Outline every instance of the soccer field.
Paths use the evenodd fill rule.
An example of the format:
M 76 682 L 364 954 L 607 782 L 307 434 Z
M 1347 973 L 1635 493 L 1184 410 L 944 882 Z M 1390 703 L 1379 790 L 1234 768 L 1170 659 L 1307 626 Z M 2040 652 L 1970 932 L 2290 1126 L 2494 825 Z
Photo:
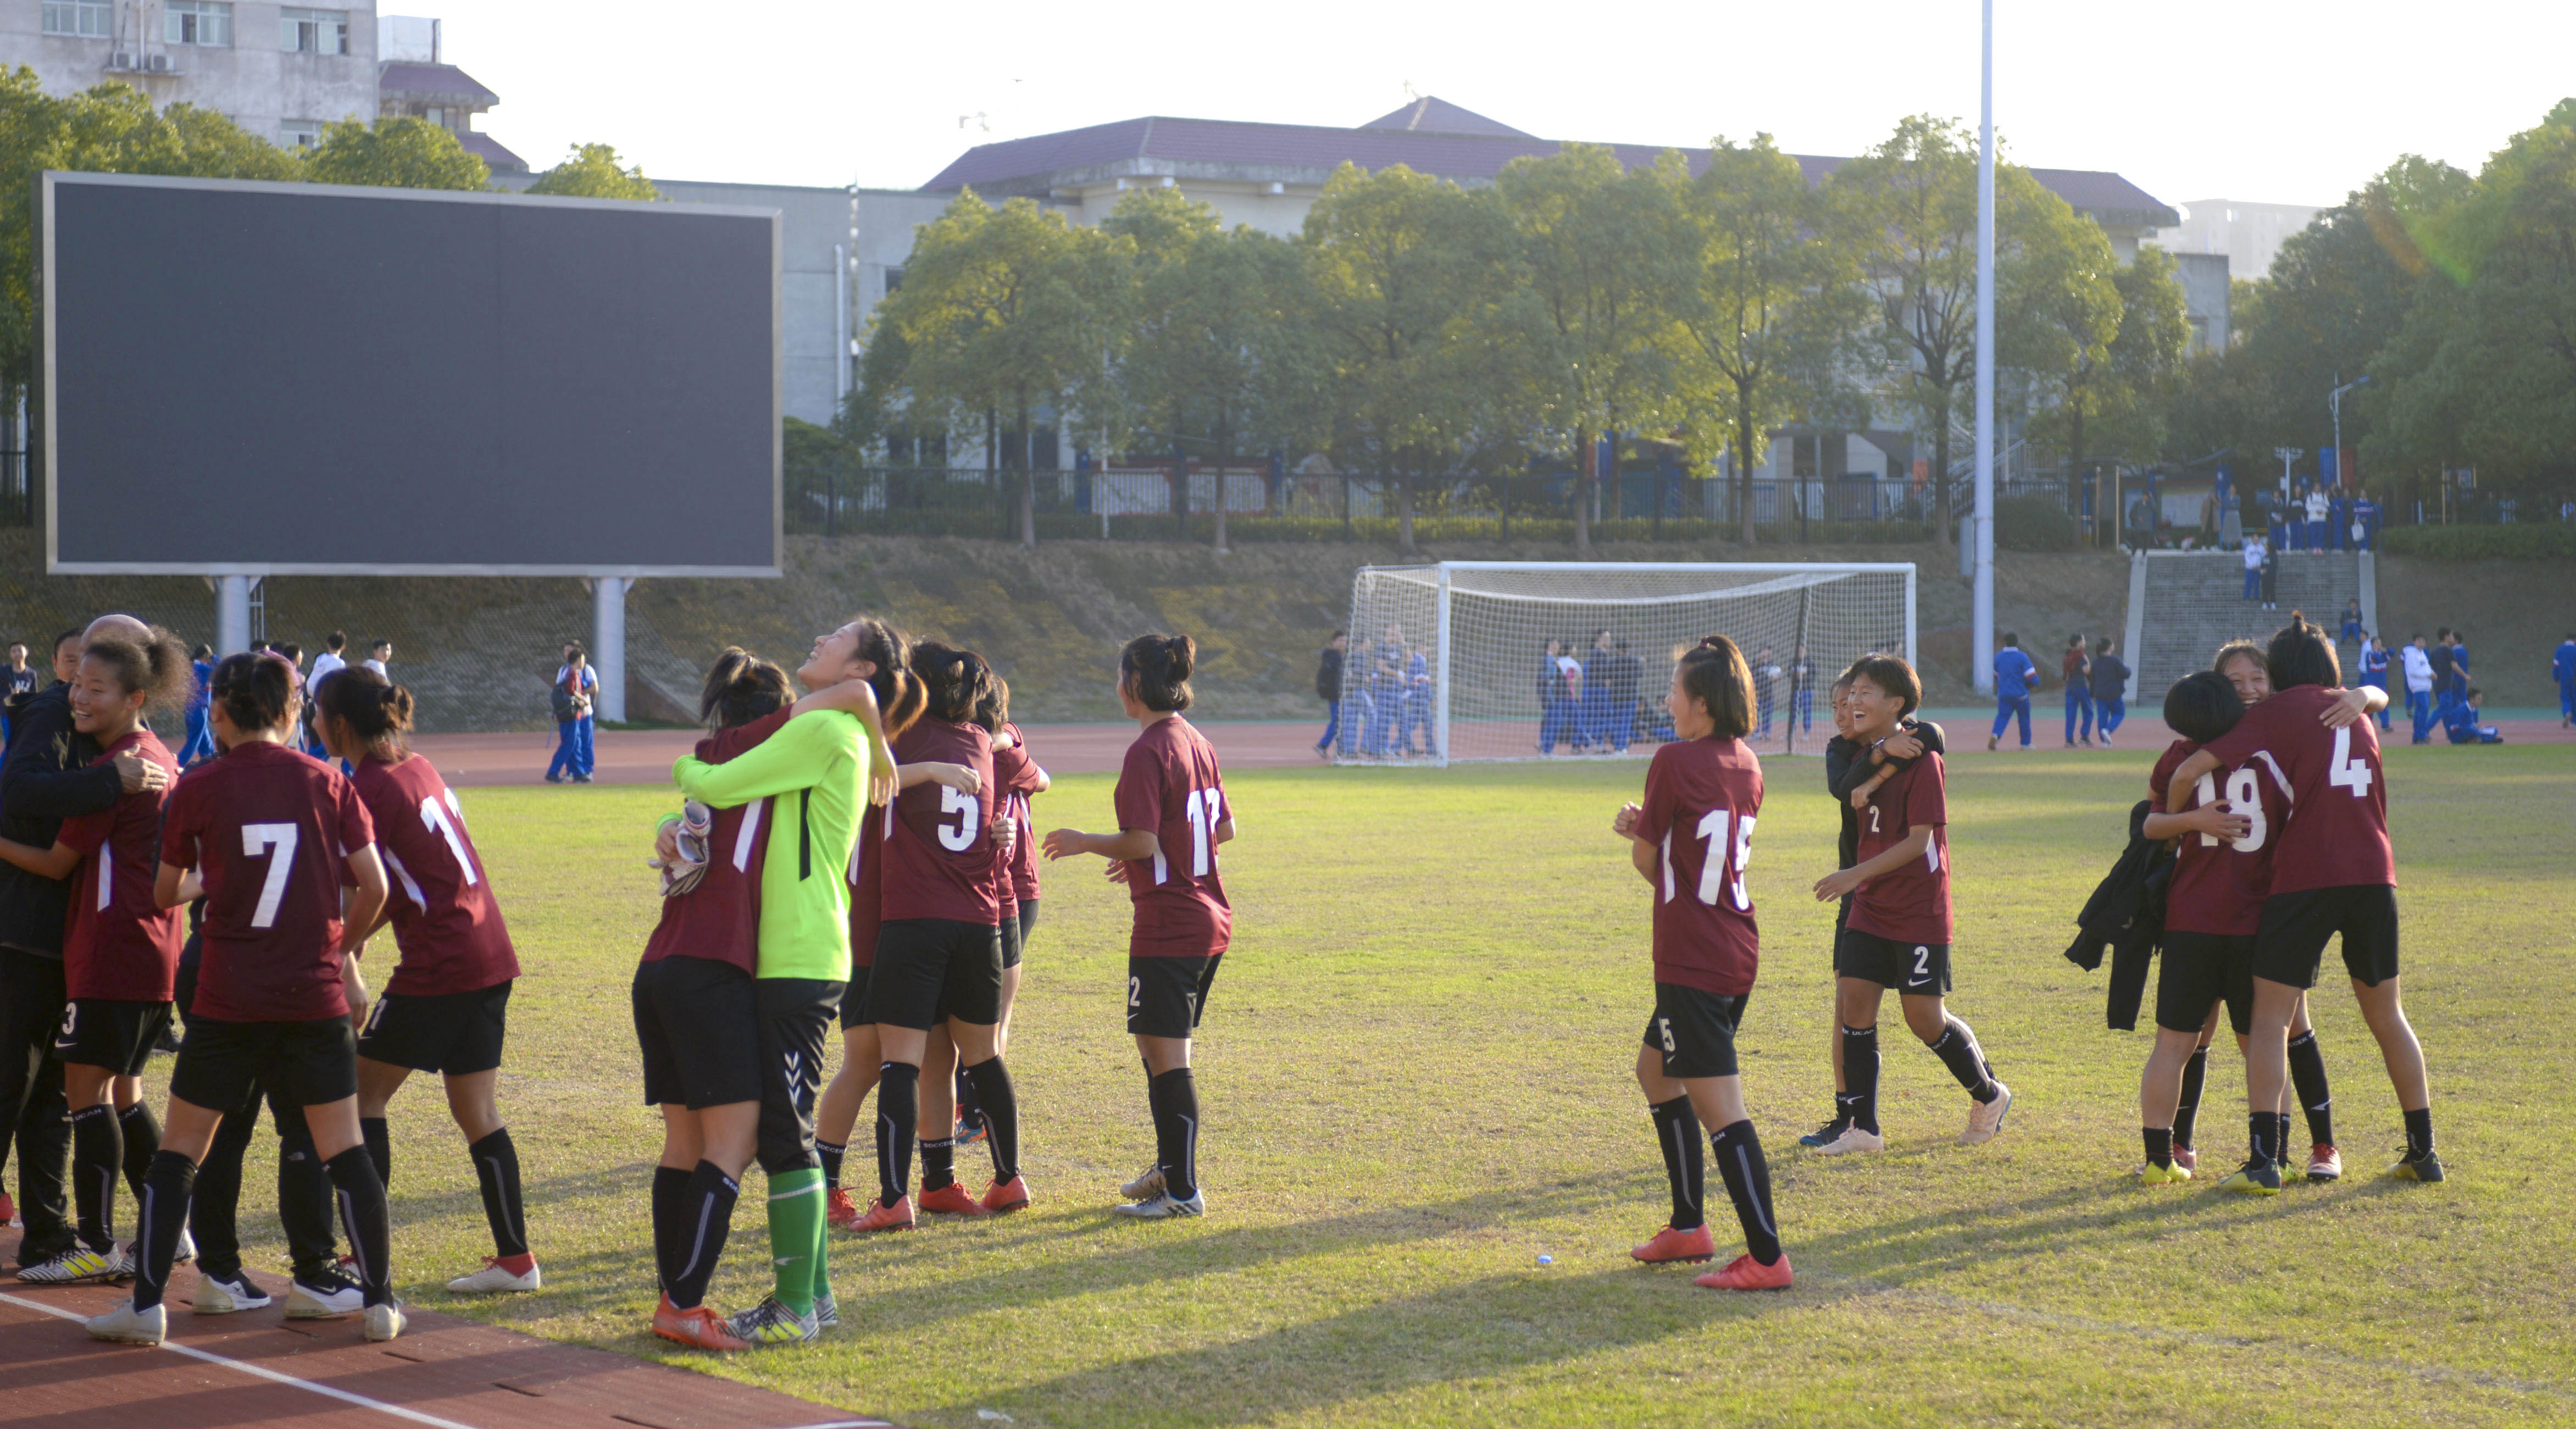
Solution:
M 1238 932 L 1199 1041 L 1205 1221 L 1115 1224 L 1116 1184 L 1151 1159 L 1142 1074 L 1121 1022 L 1128 903 L 1092 859 L 1049 872 L 1011 1052 L 1036 1207 L 1016 1216 L 832 1246 L 843 1328 L 816 1347 L 712 1358 L 653 1341 L 646 1191 L 659 1128 L 639 1099 L 626 985 L 656 909 L 644 840 L 667 797 L 651 789 L 475 789 L 461 795 L 524 959 L 501 1095 L 523 1160 L 542 1294 L 456 1306 L 437 1284 L 489 1251 L 474 1182 L 434 1084 L 416 1081 L 394 1105 L 396 1270 L 404 1297 L 556 1337 L 675 1362 L 923 1425 L 1206 1424 L 2502 1424 L 2576 1421 L 2576 1161 L 2568 1151 L 2576 1056 L 2554 1028 L 2576 911 L 2576 750 L 2393 748 L 2387 755 L 2410 1009 L 2428 1056 L 2449 1183 L 2402 1187 L 2372 1179 L 2401 1139 L 2396 1107 L 2338 967 L 2315 1001 L 2349 1179 L 2264 1200 L 2137 1184 L 2136 1082 L 2151 1036 L 2103 1029 L 2104 979 L 2062 959 L 2074 912 L 2113 857 L 2154 751 L 1961 755 L 1949 782 L 1958 925 L 1954 1000 L 2018 1095 L 2005 1135 L 1982 1149 L 1957 1146 L 1966 1098 L 1886 1010 L 1885 1155 L 1824 1161 L 1794 1145 L 1828 1110 L 1829 909 L 1806 890 L 1834 865 L 1834 815 L 1815 760 L 1776 760 L 1751 864 L 1765 957 L 1739 1046 L 1798 1287 L 1782 1295 L 1721 1295 L 1625 1256 L 1666 1218 L 1665 1179 L 1629 1068 L 1649 1005 L 1648 893 L 1606 825 L 1643 765 L 1243 772 L 1228 779 L 1244 833 L 1225 855 Z M 710 1303 L 747 1307 L 769 1284 L 756 1174 Z M 2242 1063 L 2214 1053 L 2199 1138 L 2211 1166 L 2242 1156 Z M 1038 802 L 1038 826 L 1110 827 L 1109 776 L 1068 776 Z M 243 1203 L 254 1264 L 282 1265 L 261 1169 Z M 1737 1232 L 1712 1168 L 1709 1209 L 1724 1260 Z M 847 1183 L 873 1185 L 863 1122 Z

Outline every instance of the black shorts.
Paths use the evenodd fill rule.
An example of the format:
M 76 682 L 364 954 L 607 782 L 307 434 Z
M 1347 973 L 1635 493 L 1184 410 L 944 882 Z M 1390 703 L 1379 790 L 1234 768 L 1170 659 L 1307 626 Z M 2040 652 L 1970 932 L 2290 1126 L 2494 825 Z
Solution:
M 2224 999 L 2232 1028 L 2239 1036 L 2250 1033 L 2255 936 L 2169 931 L 2163 935 L 2155 1014 L 2158 1028 L 2198 1034 L 2213 1004 Z
M 344 1016 L 297 1022 L 229 1022 L 200 1017 L 191 1019 L 170 1079 L 170 1095 L 199 1107 L 222 1112 L 242 1106 L 256 1086 L 266 1087 L 290 1103 L 305 1107 L 323 1106 L 356 1095 L 355 1035 Z
M 106 1068 L 115 1075 L 133 1076 L 142 1073 L 163 1030 L 171 1024 L 172 1002 L 86 998 L 69 999 L 52 1049 L 56 1059 L 66 1064 Z
M 1900 943 L 1855 928 L 1845 927 L 1838 933 L 1833 968 L 1838 975 L 1872 982 L 1907 995 L 1939 996 L 1950 988 L 1949 944 Z
M 362 1058 L 419 1071 L 464 1075 L 494 1070 L 500 1065 L 506 1030 L 506 1010 L 514 982 L 505 981 L 483 989 L 453 994 L 431 995 L 385 993 L 378 998 L 359 1035 L 356 1051 Z
M 2343 960 L 2351 978 L 2371 987 L 2399 975 L 2399 918 L 2392 885 L 2358 885 L 2273 894 L 2266 902 L 2252 970 L 2253 977 L 2304 988 L 2315 987 L 2326 941 L 2340 933 Z
M 643 1062 L 644 1099 L 648 1105 L 679 1104 L 695 1112 L 713 1106 L 759 1101 L 762 1088 L 754 981 L 749 973 L 729 963 L 707 958 L 676 956 L 639 964 L 632 986 L 633 1015 Z
M 1019 918 L 1015 912 L 1005 916 L 998 930 L 1001 944 L 1001 966 L 1005 971 L 1018 967 L 1022 961 L 1023 951 Z
M 1129 957 L 1127 1030 L 1132 1035 L 1190 1039 L 1204 1012 L 1208 993 L 1224 955 L 1220 953 L 1205 957 Z
M 1026 944 L 1038 918 L 1039 900 L 1033 897 L 1019 899 L 1018 928 L 1019 938 L 1024 953 Z
M 969 1025 L 993 1025 L 999 1021 L 1002 957 L 999 927 L 944 919 L 903 919 L 882 923 L 869 980 L 868 1001 L 876 1022 L 924 1031 L 950 1017 Z
M 869 995 L 872 984 L 872 966 L 858 965 L 853 967 L 851 979 L 845 986 L 838 1010 L 839 1025 L 844 1031 L 876 1024 L 875 1006 Z
M 761 1070 L 757 1151 L 763 1170 L 772 1176 L 820 1166 L 814 1145 L 814 1113 L 821 1085 L 826 1039 L 847 985 L 839 981 L 772 977 L 753 982 L 757 1021 L 757 1055 Z
M 1739 1071 L 1734 1039 L 1748 995 L 1718 995 L 1680 984 L 1655 983 L 1655 1010 L 1646 1027 L 1642 1044 L 1661 1053 L 1664 1075 L 1678 1080 L 1735 1076 Z

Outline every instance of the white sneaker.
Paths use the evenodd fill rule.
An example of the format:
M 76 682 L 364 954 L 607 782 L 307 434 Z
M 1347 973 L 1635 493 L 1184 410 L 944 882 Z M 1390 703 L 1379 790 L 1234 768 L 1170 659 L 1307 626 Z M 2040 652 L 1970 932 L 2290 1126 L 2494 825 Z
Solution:
M 1991 1102 L 1971 1104 L 1967 1127 L 1961 1138 L 1962 1145 L 1979 1145 L 1991 1140 L 2000 1132 L 2014 1096 L 2008 1086 L 1996 1079 L 1997 1096 Z
M 446 1289 L 455 1294 L 489 1294 L 536 1291 L 541 1285 L 541 1271 L 533 1261 L 524 1275 L 509 1270 L 495 1257 L 487 1257 L 484 1269 L 449 1281 Z
M 138 1312 L 130 1299 L 109 1312 L 87 1319 L 84 1326 L 92 1337 L 107 1341 L 155 1346 L 163 1343 L 166 1331 L 166 1308 L 159 1305 Z
M 389 1300 L 383 1303 L 366 1307 L 364 1335 L 369 1342 L 381 1342 L 393 1340 L 400 1335 L 405 1325 L 404 1311 L 398 1301 Z
M 194 1313 L 202 1315 L 224 1314 L 266 1308 L 273 1301 L 242 1273 L 229 1280 L 211 1275 L 200 1274 L 191 1308 Z
M 1130 1201 L 1143 1201 L 1159 1195 L 1165 1190 L 1165 1179 L 1161 1167 L 1157 1164 L 1149 1167 L 1135 1178 L 1120 1186 L 1120 1195 Z
M 1818 1154 L 1832 1156 L 1882 1151 L 1886 1145 L 1881 1133 L 1866 1130 L 1856 1125 L 1846 1126 L 1837 1138 L 1816 1148 Z
M 1202 1216 L 1205 1212 L 1204 1193 L 1195 1193 L 1185 1200 L 1172 1198 L 1167 1192 L 1157 1190 L 1150 1198 L 1136 1203 L 1112 1207 L 1114 1214 L 1134 1219 L 1151 1220 Z
M 292 1280 L 284 1314 L 286 1319 L 309 1319 L 332 1318 L 355 1313 L 365 1308 L 362 1287 L 333 1272 L 326 1272 L 322 1278 L 310 1283 L 300 1276 Z

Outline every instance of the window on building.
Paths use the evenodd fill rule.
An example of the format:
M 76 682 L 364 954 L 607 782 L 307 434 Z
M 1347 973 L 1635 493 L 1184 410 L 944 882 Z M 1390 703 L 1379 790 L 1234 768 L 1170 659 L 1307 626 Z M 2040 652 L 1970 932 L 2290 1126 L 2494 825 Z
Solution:
M 439 127 L 447 127 L 449 122 L 449 110 L 443 106 L 426 106 L 423 111 L 422 117 L 428 122 Z
M 281 48 L 291 52 L 348 55 L 348 13 L 344 11 L 287 7 L 281 9 Z
M 171 44 L 217 47 L 229 47 L 233 41 L 233 5 L 215 0 L 165 0 L 165 40 Z
M 280 144 L 283 148 L 308 150 L 318 147 L 321 138 L 322 124 L 318 119 L 291 119 L 282 120 Z
M 46 0 L 42 7 L 42 29 L 45 34 L 91 38 L 111 38 L 113 33 L 113 8 L 111 0 Z

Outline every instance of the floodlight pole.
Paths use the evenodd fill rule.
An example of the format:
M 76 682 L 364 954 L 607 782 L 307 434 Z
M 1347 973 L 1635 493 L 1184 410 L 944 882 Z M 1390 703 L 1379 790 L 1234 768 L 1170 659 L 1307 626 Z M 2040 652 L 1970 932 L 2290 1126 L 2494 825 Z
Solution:
M 245 575 L 233 574 L 216 577 L 218 611 L 216 648 L 219 656 L 245 652 L 250 648 L 250 590 L 255 578 Z
M 1437 652 L 1435 698 L 1434 745 L 1434 767 L 1447 768 L 1451 750 L 1452 627 L 1451 563 L 1443 562 L 1438 565 L 1437 582 L 1435 648 Z
M 599 682 L 595 710 L 597 719 L 621 723 L 626 720 L 625 595 L 633 583 L 629 578 L 602 575 L 593 581 L 594 607 L 594 638 L 591 662 Z
M 1983 0 L 1981 43 L 1981 117 L 1978 162 L 1978 206 L 1975 395 L 1974 559 L 1972 679 L 1978 692 L 1991 693 L 1994 688 L 1994 352 L 1995 195 L 1993 105 L 1993 0 Z

